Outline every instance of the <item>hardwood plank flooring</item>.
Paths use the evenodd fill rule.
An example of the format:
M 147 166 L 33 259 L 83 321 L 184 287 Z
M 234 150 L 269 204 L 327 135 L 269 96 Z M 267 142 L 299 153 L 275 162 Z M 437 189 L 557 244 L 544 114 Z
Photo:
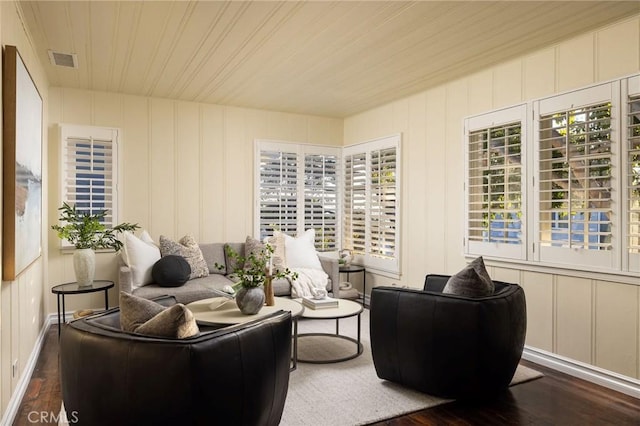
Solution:
M 376 423 L 375 426 L 458 425 L 614 425 L 618 426 L 629 425 L 640 426 L 640 400 L 524 360 L 523 364 L 544 373 L 545 377 L 512 387 L 500 395 L 487 401 L 458 401 Z M 61 394 L 58 370 L 58 349 L 57 326 L 52 326 L 48 331 L 33 374 L 13 425 L 56 425 L 61 403 Z

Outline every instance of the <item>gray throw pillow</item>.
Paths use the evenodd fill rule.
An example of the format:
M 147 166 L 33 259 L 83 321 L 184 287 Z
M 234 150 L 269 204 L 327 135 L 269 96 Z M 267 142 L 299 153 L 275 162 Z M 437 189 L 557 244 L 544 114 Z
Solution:
M 120 308 L 120 321 L 122 330 L 129 332 L 134 332 L 138 327 L 165 309 L 165 307 L 151 300 L 146 299 L 124 292 L 120 292 L 120 300 L 119 304 Z
M 199 330 L 192 312 L 185 306 L 180 303 L 165 309 L 161 312 L 150 319 L 135 330 L 136 333 L 159 337 L 174 338 L 185 338 L 194 336 L 198 334 Z
M 495 286 L 487 272 L 482 257 L 478 257 L 455 275 L 451 276 L 444 287 L 443 293 L 471 297 L 484 297 L 493 294 Z
M 173 338 L 184 338 L 193 336 L 200 333 L 192 312 L 182 304 L 177 304 L 168 308 L 153 301 L 136 296 L 121 291 L 120 296 L 120 314 L 121 326 L 124 331 L 139 333 L 151 336 Z
M 209 276 L 209 268 L 203 256 L 201 249 L 193 237 L 189 235 L 185 235 L 178 243 L 162 235 L 161 235 L 159 241 L 160 252 L 163 257 L 169 255 L 175 255 L 183 257 L 188 262 L 191 269 L 190 279 Z

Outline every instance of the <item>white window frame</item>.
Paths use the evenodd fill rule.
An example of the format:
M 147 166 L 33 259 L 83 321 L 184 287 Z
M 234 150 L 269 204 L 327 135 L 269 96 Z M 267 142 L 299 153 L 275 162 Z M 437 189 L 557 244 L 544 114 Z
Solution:
M 465 184 L 465 255 L 500 257 L 511 259 L 525 260 L 527 255 L 527 205 L 527 151 L 528 139 L 527 104 L 523 104 L 467 118 L 464 127 L 464 143 L 466 179 Z M 471 168 L 469 146 L 469 138 L 472 133 L 506 125 L 514 122 L 519 122 L 521 126 L 520 158 L 521 192 L 521 206 L 520 231 L 521 235 L 519 244 L 514 244 L 486 241 L 475 241 L 471 238 L 470 219 L 472 201 L 471 176 Z
M 347 157 L 359 154 L 366 153 L 366 163 L 367 177 L 365 203 L 365 246 L 364 253 L 354 253 L 354 263 L 362 264 L 368 269 L 375 271 L 399 276 L 401 272 L 401 194 L 402 184 L 401 180 L 402 172 L 401 134 L 395 134 L 390 136 L 384 137 L 349 146 L 343 147 L 343 170 L 346 170 L 345 162 Z M 394 256 L 383 256 L 373 253 L 371 238 L 371 203 L 372 191 L 371 186 L 372 152 L 395 148 L 396 163 L 395 174 L 395 192 L 396 202 L 394 215 L 395 224 Z M 348 184 L 345 176 L 343 186 Z M 342 247 L 351 249 L 353 247 Z
M 77 184 L 71 184 L 78 179 L 77 174 L 84 172 L 77 167 L 74 155 L 70 150 L 70 139 L 87 140 L 91 144 L 95 141 L 111 141 L 111 179 L 103 178 L 105 185 L 98 188 L 104 188 L 104 193 L 94 192 L 88 187 L 89 204 L 104 203 L 105 207 L 93 208 L 94 214 L 96 209 L 107 211 L 104 224 L 108 227 L 112 227 L 119 223 L 119 195 L 118 188 L 119 172 L 118 168 L 119 160 L 118 148 L 120 130 L 115 128 L 68 124 L 59 124 L 60 156 L 61 165 L 60 190 L 61 203 L 65 202 L 71 205 L 76 205 L 80 200 L 75 197 Z M 61 249 L 73 248 L 72 244 L 65 240 L 61 240 Z M 101 196 L 104 200 L 98 200 Z M 111 198 L 109 207 L 109 197 Z M 83 210 L 79 206 L 78 210 Z
M 535 242 L 534 251 L 534 260 L 547 264 L 607 270 L 620 270 L 620 245 L 621 215 L 619 210 L 620 202 L 620 191 L 615 189 L 619 187 L 620 179 L 620 113 L 620 87 L 619 83 L 612 82 L 545 98 L 533 102 L 533 132 L 535 144 L 535 162 L 533 168 L 535 178 L 533 191 L 534 195 L 533 218 L 534 229 L 532 234 Z M 611 166 L 613 170 L 611 174 L 612 202 L 612 250 L 593 250 L 577 248 L 546 246 L 540 243 L 540 227 L 541 202 L 540 191 L 537 185 L 540 174 L 540 143 L 539 139 L 540 129 L 539 120 L 541 116 L 596 104 L 603 102 L 611 102 L 612 106 L 611 123 L 611 151 L 612 161 Z
M 323 239 L 323 234 L 316 229 L 316 250 L 321 251 L 335 251 L 339 248 L 341 241 L 341 225 L 342 221 L 341 208 L 341 188 L 342 184 L 340 167 L 341 163 L 341 151 L 339 147 L 315 145 L 292 142 L 257 139 L 254 143 L 255 170 L 254 175 L 254 234 L 255 238 L 265 237 L 261 233 L 261 208 L 260 204 L 261 198 L 260 180 L 261 174 L 260 165 L 261 151 L 285 152 L 296 155 L 297 172 L 296 185 L 296 207 L 303 206 L 298 209 L 296 215 L 296 234 L 302 234 L 308 227 L 305 221 L 305 161 L 307 155 L 323 155 L 336 157 L 336 187 L 335 200 L 336 217 L 334 227 L 336 233 L 335 238 L 335 245 L 327 247 L 318 242 Z
M 557 268 L 587 272 L 613 274 L 636 277 L 640 269 L 640 255 L 632 245 L 632 240 L 637 231 L 631 217 L 632 190 L 637 186 L 632 183 L 633 176 L 630 153 L 630 98 L 640 96 L 640 73 L 529 101 L 523 104 L 527 107 L 522 133 L 526 139 L 521 150 L 527 158 L 522 165 L 526 179 L 523 209 L 523 217 L 526 222 L 522 227 L 527 236 L 526 250 L 521 257 L 514 256 L 508 251 L 513 247 L 487 246 L 480 244 L 469 244 L 468 213 L 470 206 L 468 190 L 465 186 L 465 237 L 464 254 L 470 256 L 484 255 L 496 261 L 512 262 L 533 265 L 551 270 Z M 541 172 L 543 157 L 540 127 L 541 117 L 604 104 L 611 103 L 610 132 L 610 151 L 594 151 L 593 156 L 584 159 L 598 160 L 606 157 L 601 154 L 610 152 L 610 169 L 611 179 L 607 182 L 610 194 L 606 194 L 609 205 L 595 206 L 592 211 L 610 211 L 610 238 L 581 248 L 578 240 L 577 246 L 543 243 L 542 221 L 547 220 L 542 214 L 545 206 L 541 205 Z M 477 126 L 490 125 L 501 120 L 495 118 L 493 114 L 502 114 L 512 108 L 505 108 L 468 117 L 464 121 L 463 137 L 466 175 L 465 185 L 469 178 L 469 159 L 468 134 Z M 594 166 L 594 174 L 578 175 L 572 179 L 599 178 L 598 163 L 594 161 L 590 166 L 578 165 L 579 169 Z M 584 236 L 595 235 L 602 230 L 584 231 Z M 583 208 L 578 204 L 575 209 L 579 212 Z M 597 243 L 605 249 L 595 249 Z

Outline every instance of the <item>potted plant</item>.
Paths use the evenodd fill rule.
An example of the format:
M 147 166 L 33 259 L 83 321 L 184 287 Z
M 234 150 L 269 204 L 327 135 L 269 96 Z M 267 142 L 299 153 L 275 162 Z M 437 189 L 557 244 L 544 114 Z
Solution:
M 118 232 L 133 231 L 139 228 L 138 224 L 123 223 L 108 229 L 103 222 L 107 214 L 106 210 L 93 214 L 83 210 L 77 210 L 76 206 L 65 203 L 58 209 L 60 213 L 59 221 L 67 224 L 50 226 L 60 239 L 65 239 L 76 248 L 73 259 L 77 283 L 81 286 L 92 285 L 95 271 L 95 249 L 112 249 L 118 252 L 122 247 L 122 243 L 117 237 Z
M 271 262 L 274 249 L 270 244 L 265 244 L 263 248 L 257 253 L 253 252 L 246 256 L 241 256 L 229 246 L 226 247 L 226 252 L 229 258 L 235 260 L 235 267 L 232 272 L 238 282 L 230 287 L 234 293 L 237 305 L 243 314 L 256 314 L 261 309 L 265 302 L 265 293 L 268 293 L 267 298 L 273 297 L 271 282 L 273 279 L 284 278 L 288 277 L 295 280 L 298 275 L 287 268 L 282 271 L 273 269 Z M 222 270 L 222 265 L 215 265 Z

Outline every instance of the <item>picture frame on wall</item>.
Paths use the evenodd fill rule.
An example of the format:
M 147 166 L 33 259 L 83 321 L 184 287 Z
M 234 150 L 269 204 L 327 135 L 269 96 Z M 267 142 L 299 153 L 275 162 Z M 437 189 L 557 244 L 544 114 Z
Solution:
M 40 94 L 16 47 L 7 45 L 4 49 L 3 62 L 3 222 L 2 279 L 6 281 L 15 280 L 24 270 L 41 256 L 42 224 L 42 150 L 43 102 Z

